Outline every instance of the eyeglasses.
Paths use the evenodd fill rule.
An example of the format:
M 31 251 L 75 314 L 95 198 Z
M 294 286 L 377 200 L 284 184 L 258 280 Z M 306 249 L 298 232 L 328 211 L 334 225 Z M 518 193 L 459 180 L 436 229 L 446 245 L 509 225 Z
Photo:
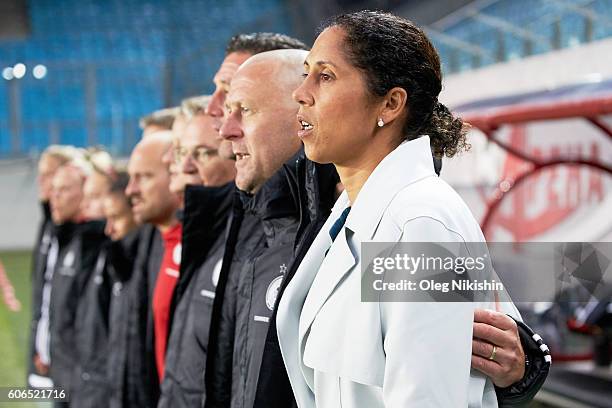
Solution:
M 209 159 L 217 154 L 218 150 L 214 149 L 210 149 L 204 146 L 200 146 L 195 148 L 191 151 L 183 147 L 175 147 L 173 150 L 173 158 L 176 164 L 180 163 L 188 157 L 189 157 L 197 163 L 204 165 Z

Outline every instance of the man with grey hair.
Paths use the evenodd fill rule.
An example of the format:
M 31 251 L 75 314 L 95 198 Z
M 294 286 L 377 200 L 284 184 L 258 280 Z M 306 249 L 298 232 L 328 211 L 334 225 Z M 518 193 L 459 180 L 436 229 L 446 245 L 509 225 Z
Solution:
M 78 363 L 77 343 L 78 334 L 77 315 L 78 307 L 83 295 L 83 288 L 94 270 L 101 246 L 105 241 L 103 221 L 87 219 L 81 205 L 84 196 L 83 185 L 92 171 L 84 161 L 75 159 L 63 166 L 56 172 L 52 182 L 51 213 L 56 229 L 55 237 L 48 258 L 48 264 L 54 260 L 52 268 L 48 268 L 45 276 L 52 285 L 43 289 L 43 304 L 48 304 L 47 312 L 42 314 L 36 338 L 36 346 L 38 357 L 50 366 L 49 373 L 55 387 L 63 388 L 70 397 L 76 385 L 74 373 Z M 49 338 L 45 339 L 40 336 L 45 320 L 48 325 Z
M 233 180 L 235 173 L 234 162 L 230 159 L 220 157 L 218 153 L 219 141 L 211 117 L 203 112 L 208 98 L 190 98 L 183 106 L 188 108 L 188 122 L 174 149 L 174 167 L 185 177 L 197 176 L 200 183 L 186 186 L 184 194 L 182 252 L 179 277 L 172 300 L 169 320 L 171 325 L 166 355 L 165 370 L 158 407 L 187 407 L 200 405 L 204 391 L 202 376 L 207 356 L 208 332 L 214 296 L 225 243 L 225 230 L 232 203 L 234 188 Z
M 169 130 L 172 128 L 175 118 L 180 112 L 180 107 L 172 107 L 158 110 L 140 118 L 139 125 L 142 130 L 142 139 L 153 133 L 161 131 Z
M 30 340 L 30 351 L 28 355 L 28 385 L 35 388 L 50 386 L 51 382 L 48 376 L 48 364 L 43 364 L 36 352 L 35 341 L 37 334 L 39 320 L 42 316 L 42 305 L 43 287 L 45 283 L 45 271 L 49 265 L 47 259 L 54 237 L 54 227 L 51 217 L 50 200 L 52 192 L 52 182 L 55 174 L 59 168 L 72 160 L 79 150 L 71 146 L 51 145 L 42 153 L 38 164 L 38 175 L 37 179 L 39 191 L 39 199 L 42 210 L 42 217 L 36 242 L 34 247 L 32 277 L 32 316 Z

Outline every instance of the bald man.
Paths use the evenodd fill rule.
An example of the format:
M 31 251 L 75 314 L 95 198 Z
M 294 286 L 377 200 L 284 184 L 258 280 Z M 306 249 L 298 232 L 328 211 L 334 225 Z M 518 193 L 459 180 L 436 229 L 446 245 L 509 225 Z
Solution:
M 175 213 L 179 205 L 179 198 L 170 191 L 170 174 L 168 166 L 162 160 L 163 155 L 171 148 L 172 136 L 171 131 L 161 131 L 150 134 L 136 145 L 130 157 L 128 168 L 130 179 L 126 192 L 132 205 L 134 216 L 137 222 L 153 224 L 162 234 L 178 224 Z
M 135 255 L 133 271 L 128 281 L 122 283 L 123 296 L 130 300 L 126 307 L 127 332 L 121 338 L 111 339 L 115 343 L 125 345 L 124 350 L 111 349 L 109 369 L 113 375 L 109 398 L 111 407 L 156 406 L 159 394 L 160 377 L 163 373 L 163 364 L 167 334 L 169 308 L 175 284 L 179 274 L 181 226 L 176 216 L 179 205 L 179 197 L 170 191 L 170 174 L 168 166 L 161 158 L 171 148 L 172 134 L 169 130 L 150 133 L 137 144 L 131 154 L 128 165 L 129 181 L 125 191 L 131 204 L 135 221 L 142 225 L 138 234 L 138 248 Z M 111 327 L 114 334 L 118 331 Z
M 163 242 L 163 249 L 149 254 L 150 261 L 160 256 L 159 267 L 150 264 L 148 269 L 149 277 L 148 286 L 154 288 L 151 294 L 151 302 L 153 323 L 155 360 L 158 377 L 160 382 L 163 374 L 170 304 L 175 285 L 178 278 L 181 254 L 181 248 L 180 244 L 182 228 L 176 216 L 176 211 L 179 207 L 180 203 L 178 196 L 170 191 L 170 174 L 168 166 L 162 161 L 162 157 L 171 148 L 172 132 L 164 131 L 151 134 L 142 140 L 134 149 L 130 158 L 128 169 L 130 180 L 125 192 L 130 199 L 135 219 L 141 223 L 151 223 L 161 235 Z
M 207 406 L 253 407 L 264 345 L 278 290 L 286 270 L 291 261 L 299 220 L 299 200 L 290 181 L 295 178 L 295 157 L 302 144 L 297 136 L 298 124 L 296 118 L 298 106 L 289 95 L 301 82 L 302 64 L 307 52 L 302 50 L 278 50 L 258 54 L 248 59 L 238 70 L 232 81 L 225 103 L 227 113 L 219 134 L 230 143 L 236 159 L 236 185 L 241 190 L 244 216 L 257 219 L 260 225 L 252 234 L 259 242 L 238 262 L 234 260 L 228 273 L 222 304 L 215 309 L 217 326 L 212 328 L 212 348 L 207 355 L 211 363 L 207 367 Z

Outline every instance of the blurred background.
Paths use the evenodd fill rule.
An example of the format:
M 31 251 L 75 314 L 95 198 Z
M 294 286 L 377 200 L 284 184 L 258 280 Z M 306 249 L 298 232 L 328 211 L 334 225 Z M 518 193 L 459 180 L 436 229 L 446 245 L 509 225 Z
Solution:
M 612 0 L 380 0 L 374 1 L 322 0 L 0 0 L 0 386 L 25 384 L 25 348 L 29 309 L 29 255 L 39 218 L 36 187 L 36 164 L 40 153 L 50 144 L 101 145 L 116 157 L 126 157 L 140 137 L 138 118 L 154 110 L 178 104 L 185 97 L 213 92 L 212 78 L 224 56 L 224 45 L 233 34 L 260 31 L 283 32 L 311 44 L 323 19 L 338 13 L 368 8 L 386 10 L 411 19 L 424 28 L 440 52 L 445 78 L 441 100 L 472 124 L 470 152 L 452 160 L 445 160 L 442 174 L 466 199 L 490 241 L 611 242 L 612 234 Z M 610 369 L 610 330 L 612 309 L 605 300 L 596 300 L 601 314 L 576 320 L 576 307 L 562 307 L 560 302 L 539 302 L 521 307 L 533 326 L 543 331 L 553 353 L 553 371 L 534 406 L 612 406 L 612 375 Z

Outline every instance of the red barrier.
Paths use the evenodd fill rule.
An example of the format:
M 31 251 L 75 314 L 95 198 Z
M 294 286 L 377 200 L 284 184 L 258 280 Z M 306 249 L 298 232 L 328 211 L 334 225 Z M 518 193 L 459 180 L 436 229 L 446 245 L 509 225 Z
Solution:
M 3 300 L 6 305 L 11 312 L 17 312 L 21 310 L 21 305 L 20 301 L 16 297 L 14 288 L 11 283 L 9 279 L 5 269 L 1 261 L 0 262 L 0 293 L 2 293 Z

